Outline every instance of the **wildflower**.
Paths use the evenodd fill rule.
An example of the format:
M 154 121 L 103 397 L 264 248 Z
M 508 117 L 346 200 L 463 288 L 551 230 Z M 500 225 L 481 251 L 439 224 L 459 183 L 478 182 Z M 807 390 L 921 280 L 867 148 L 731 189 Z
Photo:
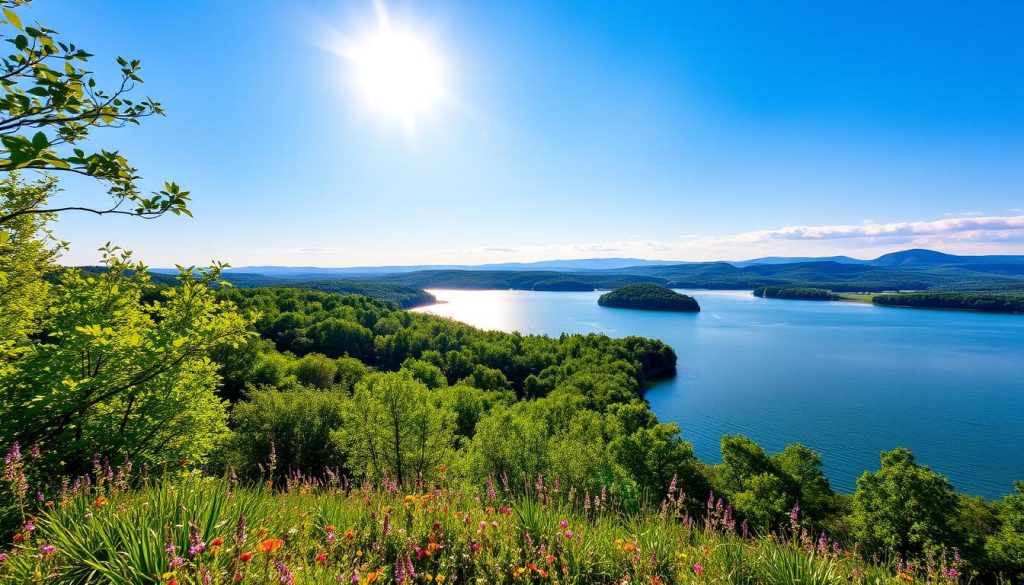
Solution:
M 246 541 L 246 520 L 244 514 L 240 514 L 238 522 L 236 528 L 235 541 L 237 545 L 243 545 Z
M 482 548 L 479 542 L 475 541 L 473 541 L 470 546 L 471 550 L 476 553 L 480 552 Z
M 444 473 L 448 470 L 448 466 L 446 465 L 439 465 L 438 467 L 438 471 L 443 474 Z
M 635 544 L 631 542 L 624 544 L 624 550 L 627 552 L 634 552 L 637 548 Z
M 45 545 L 40 548 L 42 554 L 46 557 L 50 556 L 56 551 L 56 547 L 52 545 Z
M 224 544 L 224 539 L 221 537 L 216 537 L 210 542 L 210 546 L 212 547 L 216 547 L 221 546 Z
M 565 537 L 569 539 L 571 539 L 575 536 L 574 535 L 573 531 L 569 530 L 566 530 L 564 533 Z
M 266 553 L 272 553 L 276 551 L 284 545 L 284 540 L 280 539 L 266 539 L 259 544 L 260 551 Z
M 800 508 L 797 501 L 793 506 L 790 513 L 790 519 L 794 522 L 798 521 Z
M 108 503 L 108 499 L 101 495 L 93 502 L 93 506 L 98 509 L 102 508 Z
M 502 507 L 500 508 L 499 509 L 499 514 L 508 516 L 512 513 L 509 507 Z
M 663 583 L 662 579 L 658 576 L 654 576 L 651 581 L 651 585 L 662 585 Z
M 564 529 L 568 527 L 568 522 L 565 520 L 563 520 L 559 522 L 559 524 L 560 528 Z
M 8 557 L 7 553 L 0 553 L 0 563 L 5 563 L 8 558 Z
M 351 540 L 355 538 L 356 534 L 356 532 L 352 530 L 347 530 L 345 533 L 345 538 L 349 540 Z
M 947 577 L 954 579 L 958 577 L 959 573 L 957 569 L 950 567 L 946 572 Z
M 555 563 L 556 559 L 557 558 L 553 555 L 548 554 L 545 558 L 546 563 L 550 565 Z
M 239 560 L 243 563 L 247 563 L 251 560 L 252 556 L 252 552 L 244 552 L 239 556 Z
M 19 542 L 25 539 L 25 533 L 15 533 L 13 537 L 13 541 L 15 542 Z
M 704 572 L 704 567 L 699 563 L 693 563 L 692 568 L 693 572 L 697 575 L 702 575 Z
M 178 556 L 174 556 L 169 563 L 169 568 L 172 570 L 179 568 L 185 564 L 185 558 Z
M 294 573 L 282 562 L 279 560 L 275 562 L 275 567 L 277 568 L 279 576 L 279 582 L 283 585 L 294 585 L 295 580 Z
M 486 493 L 488 498 L 492 500 L 496 499 L 496 493 L 493 481 L 491 477 L 488 477 L 487 482 L 487 489 Z
M 481 531 L 486 529 L 487 527 L 487 522 L 485 521 L 480 521 L 479 524 L 479 528 Z
M 319 564 L 323 564 L 326 563 L 327 559 L 327 554 L 322 552 L 318 553 L 315 557 L 315 562 Z
M 380 575 L 380 571 L 372 571 L 366 574 L 366 579 L 367 583 L 372 583 L 378 579 Z
M 237 571 L 234 575 L 233 577 L 233 581 L 238 582 L 242 581 L 244 579 L 244 575 L 241 571 Z

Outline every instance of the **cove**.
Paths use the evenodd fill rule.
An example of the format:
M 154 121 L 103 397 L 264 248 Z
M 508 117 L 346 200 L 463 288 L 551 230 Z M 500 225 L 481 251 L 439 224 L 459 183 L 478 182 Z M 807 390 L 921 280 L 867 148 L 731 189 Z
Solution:
M 746 291 L 679 290 L 698 299 L 701 313 L 667 313 L 598 307 L 599 292 L 554 292 L 431 290 L 441 303 L 417 310 L 450 317 L 477 327 L 530 334 L 603 333 L 613 337 L 637 335 L 660 339 L 673 347 L 678 355 L 678 375 L 653 385 L 645 395 L 660 420 L 678 424 L 702 461 L 719 462 L 718 442 L 722 434 L 746 434 L 773 453 L 796 441 L 819 451 L 834 490 L 850 492 L 861 472 L 879 467 L 879 452 L 901 446 L 911 448 L 919 461 L 948 476 L 957 490 L 994 499 L 1013 490 L 1013 481 L 1024 478 L 1024 316 L 882 307 L 855 303 L 762 299 Z

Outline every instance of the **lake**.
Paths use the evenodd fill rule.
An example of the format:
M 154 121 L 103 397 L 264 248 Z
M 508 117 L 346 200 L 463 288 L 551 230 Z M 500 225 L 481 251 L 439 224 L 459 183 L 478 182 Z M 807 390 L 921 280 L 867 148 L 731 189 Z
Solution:
M 834 489 L 850 492 L 862 471 L 879 468 L 879 452 L 899 446 L 911 448 L 919 461 L 947 475 L 959 491 L 994 498 L 1012 491 L 1014 480 L 1024 480 L 1024 316 L 880 307 L 855 303 L 760 299 L 745 291 L 680 290 L 698 299 L 701 313 L 662 313 L 599 307 L 596 302 L 599 292 L 555 292 L 430 290 L 442 303 L 417 310 L 450 317 L 477 327 L 534 334 L 603 333 L 612 336 L 638 335 L 660 339 L 673 347 L 678 355 L 678 375 L 651 387 L 645 396 L 661 420 L 678 424 L 702 461 L 720 462 L 719 439 L 724 434 L 745 434 L 775 453 L 791 442 L 800 442 L 820 452 Z

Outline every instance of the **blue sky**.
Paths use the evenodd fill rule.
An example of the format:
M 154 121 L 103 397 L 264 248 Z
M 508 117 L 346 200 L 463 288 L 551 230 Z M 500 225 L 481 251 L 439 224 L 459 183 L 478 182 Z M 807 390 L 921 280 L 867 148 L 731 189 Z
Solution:
M 163 102 L 169 115 L 135 128 L 96 135 L 95 145 L 120 148 L 154 187 L 171 178 L 193 192 L 195 219 L 163 218 L 153 221 L 66 215 L 57 223 L 57 234 L 74 243 L 67 264 L 94 263 L 98 246 L 111 239 L 154 266 L 224 260 L 236 266 L 262 264 L 337 266 L 430 263 L 472 263 L 611 256 L 696 260 L 842 253 L 865 257 L 916 245 L 963 253 L 1024 253 L 1024 4 L 1017 2 L 569 2 L 529 1 L 386 2 L 391 22 L 426 39 L 443 61 L 448 98 L 416 123 L 414 138 L 400 122 L 373 110 L 353 83 L 353 65 L 330 49 L 339 39 L 356 41 L 377 25 L 372 1 L 211 1 L 139 2 L 35 0 L 29 15 L 96 54 L 96 71 L 108 80 L 117 54 L 143 59 L 144 92 Z M 104 196 L 98 184 L 67 181 L 68 199 Z

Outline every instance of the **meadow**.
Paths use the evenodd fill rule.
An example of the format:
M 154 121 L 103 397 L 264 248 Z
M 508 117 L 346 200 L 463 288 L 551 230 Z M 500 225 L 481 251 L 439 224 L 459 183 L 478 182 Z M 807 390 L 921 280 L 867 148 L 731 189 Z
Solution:
M 443 465 L 435 484 L 403 489 L 391 479 L 356 484 L 334 474 L 322 480 L 296 473 L 274 477 L 275 460 L 268 461 L 266 480 L 246 487 L 230 477 L 215 478 L 187 470 L 164 471 L 160 477 L 133 476 L 130 463 L 114 469 L 97 461 L 94 472 L 61 486 L 51 497 L 31 497 L 25 473 L 34 456 L 11 450 L 5 460 L 5 480 L 22 494 L 22 526 L 0 558 L 0 580 L 13 583 L 156 583 L 171 585 L 223 583 L 566 583 L 765 583 L 956 583 L 959 578 L 959 556 L 930 557 L 920 565 L 867 563 L 823 532 L 817 534 L 804 527 L 798 505 L 791 511 L 788 526 L 757 535 L 744 523 L 737 524 L 731 506 L 711 494 L 699 522 L 687 514 L 682 489 L 673 478 L 661 503 L 642 513 L 625 512 L 608 492 L 579 491 L 542 476 L 527 482 L 526 490 L 514 489 L 506 476 L 469 492 L 448 479 Z

